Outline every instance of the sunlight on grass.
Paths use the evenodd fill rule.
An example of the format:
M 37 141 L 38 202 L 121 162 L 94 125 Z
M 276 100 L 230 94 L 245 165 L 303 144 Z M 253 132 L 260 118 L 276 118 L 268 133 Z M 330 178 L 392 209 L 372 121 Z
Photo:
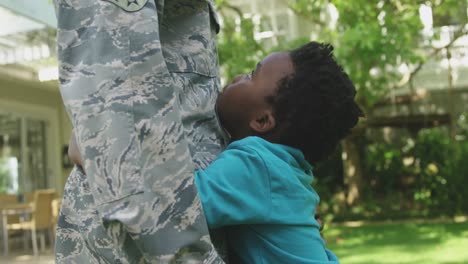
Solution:
M 328 241 L 328 245 L 338 256 L 342 264 L 378 264 L 403 264 L 407 263 L 416 264 L 456 264 L 468 263 L 468 222 L 463 223 L 431 224 L 391 224 L 371 225 L 356 227 L 340 227 L 334 226 L 325 231 L 325 235 Z

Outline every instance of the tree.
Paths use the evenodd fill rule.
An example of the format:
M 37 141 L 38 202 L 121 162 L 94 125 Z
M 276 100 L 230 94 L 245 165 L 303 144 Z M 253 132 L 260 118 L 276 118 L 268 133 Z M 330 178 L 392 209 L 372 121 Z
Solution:
M 448 0 L 423 1 L 405 0 L 372 1 L 356 0 L 296 0 L 290 1 L 290 8 L 298 14 L 318 24 L 322 24 L 320 35 L 323 41 L 333 43 L 337 49 L 335 54 L 348 73 L 358 89 L 357 100 L 366 113 L 368 119 L 372 118 L 375 105 L 382 100 L 393 90 L 404 85 L 411 84 L 414 77 L 428 59 L 439 54 L 443 50 L 449 49 L 456 39 L 467 34 L 466 27 L 466 1 Z M 422 36 L 423 24 L 419 16 L 420 8 L 422 4 L 429 6 L 434 10 L 435 17 L 439 16 L 448 21 L 458 13 L 459 29 L 454 35 L 452 40 L 443 47 L 431 47 L 432 51 L 426 52 L 421 48 L 425 40 L 430 46 L 434 39 L 429 36 Z M 342 146 L 345 158 L 344 165 L 348 187 L 347 200 L 349 205 L 359 198 L 359 193 L 362 188 L 362 167 L 355 138 L 350 137 L 344 140 Z M 318 19 L 327 5 L 333 5 L 340 15 L 335 29 L 326 28 L 325 21 Z M 407 74 L 401 75 L 396 68 L 401 65 L 406 65 L 411 69 Z M 359 131 L 363 132 L 366 128 L 366 124 L 361 122 Z
M 251 72 L 259 61 L 268 54 L 274 51 L 286 50 L 297 47 L 301 44 L 308 42 L 308 37 L 302 37 L 283 42 L 278 46 L 268 49 L 264 48 L 263 43 L 255 38 L 255 25 L 251 18 L 244 16 L 243 11 L 231 3 L 231 1 L 223 0 L 216 0 L 217 9 L 222 19 L 221 31 L 218 37 L 217 41 L 219 53 L 220 64 L 222 71 L 222 78 L 228 81 L 233 79 L 236 75 Z

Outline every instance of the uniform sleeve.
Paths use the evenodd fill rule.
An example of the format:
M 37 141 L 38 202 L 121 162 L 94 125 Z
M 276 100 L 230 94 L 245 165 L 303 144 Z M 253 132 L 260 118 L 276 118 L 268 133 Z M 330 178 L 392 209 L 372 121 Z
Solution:
M 244 147 L 240 149 L 229 149 L 223 152 L 218 159 L 211 164 L 206 170 L 200 170 L 196 171 L 195 176 L 196 183 L 202 203 L 203 208 L 210 228 L 216 228 L 224 226 L 246 224 L 254 224 L 260 222 L 264 223 L 268 220 L 271 207 L 270 176 L 263 160 L 259 154 L 253 149 Z
M 216 255 L 210 240 L 193 179 L 193 164 L 182 124 L 177 94 L 182 89 L 171 76 L 164 59 L 160 33 L 160 17 L 163 13 L 164 0 L 121 1 L 117 0 L 89 0 L 77 1 L 55 0 L 55 4 L 58 21 L 58 46 L 60 89 L 66 108 L 72 122 L 95 204 L 103 223 L 114 237 L 114 247 L 126 250 L 119 242 L 128 233 L 147 262 L 169 261 L 175 258 L 190 260 L 192 255 L 196 261 L 202 259 L 207 263 L 212 263 Z M 209 13 L 209 7 L 201 1 L 183 8 L 188 18 L 191 10 L 195 10 L 200 18 Z M 192 23 L 194 28 L 210 30 L 209 25 Z

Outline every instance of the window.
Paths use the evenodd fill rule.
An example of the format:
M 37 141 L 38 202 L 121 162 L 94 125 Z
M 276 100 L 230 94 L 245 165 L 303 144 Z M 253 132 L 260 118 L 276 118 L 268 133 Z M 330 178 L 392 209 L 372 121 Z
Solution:
M 48 181 L 47 172 L 46 147 L 46 138 L 45 140 L 47 122 L 43 120 L 34 119 L 23 117 L 16 117 L 10 114 L 4 114 L 0 113 L 0 192 L 16 193 L 23 193 L 37 189 L 46 188 L 50 185 Z

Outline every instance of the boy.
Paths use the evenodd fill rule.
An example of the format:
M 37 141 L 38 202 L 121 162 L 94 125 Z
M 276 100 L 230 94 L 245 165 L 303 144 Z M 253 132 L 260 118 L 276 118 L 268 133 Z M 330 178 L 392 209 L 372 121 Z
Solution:
M 275 53 L 264 58 L 250 74 L 238 76 L 223 91 L 217 99 L 217 112 L 221 123 L 232 142 L 209 167 L 195 172 L 195 180 L 209 228 L 224 228 L 227 240 L 230 263 L 338 263 L 336 256 L 325 248 L 314 213 L 320 199 L 311 186 L 313 180 L 312 166 L 326 158 L 357 123 L 362 112 L 354 100 L 356 90 L 347 75 L 334 59 L 331 46 L 312 42 L 292 51 Z

